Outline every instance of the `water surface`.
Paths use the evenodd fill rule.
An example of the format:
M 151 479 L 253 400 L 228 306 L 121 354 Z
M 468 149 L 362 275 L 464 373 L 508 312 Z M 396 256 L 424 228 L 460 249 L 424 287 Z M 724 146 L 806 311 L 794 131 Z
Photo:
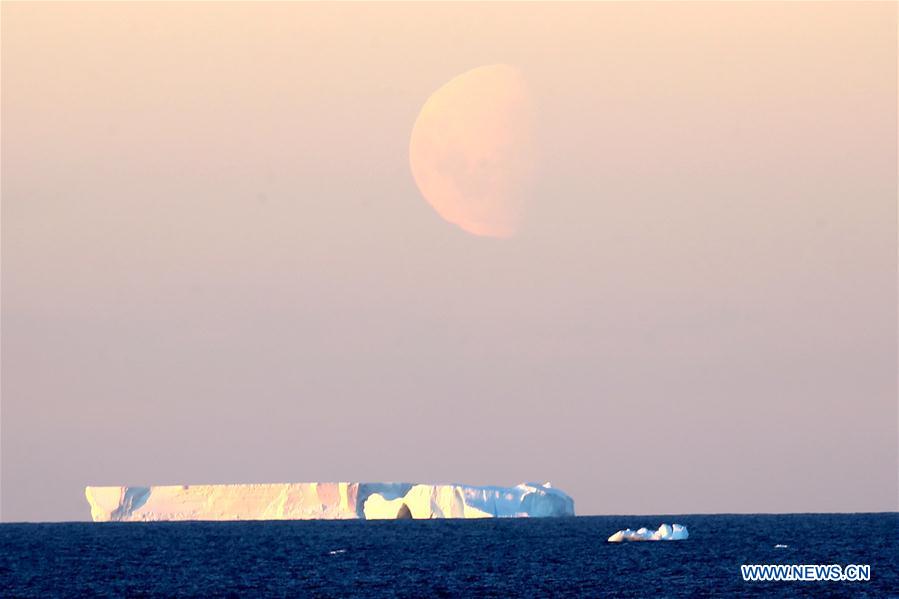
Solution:
M 884 514 L 613 516 L 548 519 L 394 521 L 322 521 L 10 524 L 0 525 L 0 597 L 66 597 L 89 596 L 130 597 L 272 597 L 585 596 L 766 596 L 808 597 L 848 595 L 874 597 L 899 596 L 899 513 Z M 871 582 L 743 583 L 739 565 L 749 563 L 822 564 L 871 564 Z M 619 528 L 657 527 L 662 521 L 687 524 L 691 539 L 682 542 L 608 544 L 604 540 Z

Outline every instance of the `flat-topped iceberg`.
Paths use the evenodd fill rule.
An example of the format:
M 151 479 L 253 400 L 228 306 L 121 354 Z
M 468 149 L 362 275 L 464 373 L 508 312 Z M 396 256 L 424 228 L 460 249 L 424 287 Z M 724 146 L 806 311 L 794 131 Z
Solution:
M 641 528 L 635 531 L 630 529 L 620 530 L 608 538 L 608 542 L 613 543 L 617 543 L 625 541 L 669 541 L 684 540 L 689 537 L 687 527 L 679 524 L 668 525 L 663 523 L 657 530 L 653 531 L 646 528 Z
M 85 492 L 94 521 L 247 520 L 332 519 L 404 519 L 574 516 L 574 503 L 571 497 L 547 483 L 526 483 L 511 487 L 400 483 L 312 483 L 192 485 L 133 487 L 86 487 Z

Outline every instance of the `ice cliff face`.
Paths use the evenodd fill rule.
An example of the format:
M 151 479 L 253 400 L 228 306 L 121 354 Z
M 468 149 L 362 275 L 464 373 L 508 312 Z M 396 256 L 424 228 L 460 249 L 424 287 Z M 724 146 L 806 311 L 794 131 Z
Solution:
M 530 483 L 509 487 L 398 483 L 343 483 L 326 483 L 245 484 L 132 487 L 85 487 L 93 521 L 241 520 L 322 519 L 403 519 L 574 516 L 574 503 L 571 497 L 547 484 Z

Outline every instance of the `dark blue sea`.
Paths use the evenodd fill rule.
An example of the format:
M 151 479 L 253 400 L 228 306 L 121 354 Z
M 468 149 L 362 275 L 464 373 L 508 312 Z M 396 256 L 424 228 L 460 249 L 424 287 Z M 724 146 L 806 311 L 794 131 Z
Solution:
M 691 597 L 702 596 L 818 597 L 822 596 L 899 597 L 899 513 L 884 514 L 613 516 L 552 519 L 391 521 L 296 521 L 246 522 L 1 524 L 0 528 L 0 593 L 4 597 L 468 597 L 553 596 Z M 743 582 L 739 565 L 752 563 L 815 564 L 871 564 L 870 582 Z M 687 524 L 691 537 L 686 541 L 607 544 L 607 537 L 620 528 L 657 527 L 662 521 Z

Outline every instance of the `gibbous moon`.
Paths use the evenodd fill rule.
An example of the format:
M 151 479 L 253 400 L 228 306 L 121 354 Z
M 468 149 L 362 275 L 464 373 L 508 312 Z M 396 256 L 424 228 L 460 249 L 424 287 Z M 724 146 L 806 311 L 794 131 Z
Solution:
M 506 65 L 491 65 L 476 68 L 455 77 L 432 94 L 423 106 L 413 128 L 410 143 L 410 165 L 415 182 L 424 197 L 442 218 L 475 235 L 502 238 L 512 237 L 518 231 L 531 191 L 535 158 L 535 145 L 533 137 L 533 107 L 524 78 L 516 68 Z

